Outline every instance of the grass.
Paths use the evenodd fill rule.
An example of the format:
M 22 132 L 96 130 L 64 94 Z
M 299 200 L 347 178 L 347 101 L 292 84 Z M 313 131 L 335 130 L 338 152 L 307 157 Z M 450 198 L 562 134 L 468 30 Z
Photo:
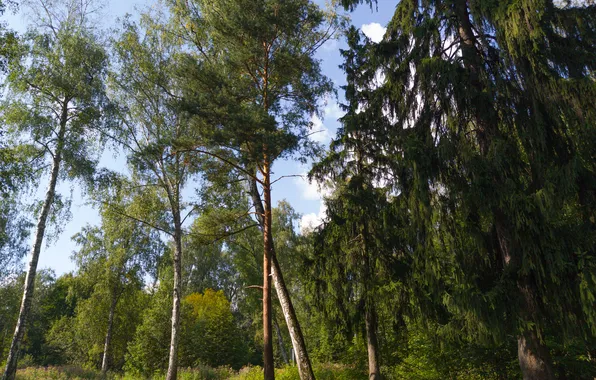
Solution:
M 85 369 L 75 366 L 52 366 L 48 367 L 29 367 L 17 370 L 17 380 L 35 380 L 39 379 L 58 380 L 136 380 L 140 378 L 131 374 L 110 374 L 106 377 L 102 377 L 99 371 Z M 194 368 L 180 368 L 178 376 L 178 380 L 261 380 L 263 376 L 262 368 L 257 366 L 247 366 L 236 372 L 228 367 L 213 368 L 204 366 Z M 367 379 L 366 374 L 349 367 L 335 364 L 321 364 L 314 367 L 316 379 L 325 380 L 350 380 Z M 276 369 L 276 380 L 299 380 L 298 368 L 290 366 Z M 156 375 L 150 380 L 161 380 L 166 377 L 162 375 Z
M 17 371 L 16 380 L 23 380 L 46 379 L 51 380 L 92 380 L 101 379 L 99 372 L 85 369 L 75 366 L 61 366 L 59 367 L 52 366 L 48 367 L 28 367 Z

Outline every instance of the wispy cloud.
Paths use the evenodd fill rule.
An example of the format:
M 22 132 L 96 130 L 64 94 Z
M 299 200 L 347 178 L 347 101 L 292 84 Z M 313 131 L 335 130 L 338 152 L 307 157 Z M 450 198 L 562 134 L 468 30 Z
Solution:
M 311 117 L 311 133 L 310 138 L 314 141 L 321 143 L 326 144 L 330 141 L 331 135 L 328 128 L 324 124 L 322 120 L 316 115 L 313 114 Z

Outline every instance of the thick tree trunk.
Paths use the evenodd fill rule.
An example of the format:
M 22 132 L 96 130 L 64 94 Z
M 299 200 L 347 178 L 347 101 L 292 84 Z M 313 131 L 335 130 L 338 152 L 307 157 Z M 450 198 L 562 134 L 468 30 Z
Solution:
M 288 356 L 285 349 L 285 346 L 282 335 L 281 330 L 277 321 L 277 318 L 273 318 L 273 321 L 276 331 L 280 353 L 285 364 L 288 365 L 290 364 L 288 358 Z
M 367 305 L 365 316 L 365 320 L 367 339 L 368 364 L 369 370 L 369 380 L 381 380 L 379 361 L 379 355 L 377 333 L 377 315 L 373 305 Z
M 108 318 L 108 322 L 104 344 L 104 348 L 102 362 L 101 372 L 104 376 L 108 372 L 109 359 L 109 351 L 111 344 L 112 334 L 113 328 L 113 324 L 118 298 L 116 294 L 112 294 L 112 300 L 110 306 Z
M 555 380 L 554 368 L 548 349 L 542 340 L 541 340 L 535 327 L 532 327 L 521 334 L 517 337 L 518 343 L 518 358 L 521 371 L 524 380 L 535 380 L 539 379 L 548 380 Z M 522 297 L 521 309 L 519 312 L 520 317 L 527 321 L 532 320 L 537 308 L 535 299 L 534 288 L 527 276 L 517 279 L 517 287 Z M 502 213 L 496 212 L 496 225 L 497 237 L 504 267 L 514 265 L 519 266 L 518 260 L 512 255 L 510 242 Z
M 265 380 L 273 380 L 275 376 L 274 371 L 273 348 L 272 341 L 271 286 L 271 268 L 272 236 L 271 194 L 270 173 L 270 165 L 265 158 L 263 173 L 263 193 L 264 197 L 263 232 L 264 251 L 263 260 L 263 348 L 264 376 Z
M 30 255 L 31 259 L 25 281 L 23 297 L 16 326 L 8 356 L 4 374 L 2 380 L 11 380 L 15 379 L 17 366 L 19 347 L 24 334 L 33 296 L 36 273 L 40 252 L 51 207 L 54 201 L 56 184 L 59 175 L 67 123 L 68 102 L 64 101 L 57 140 L 56 150 L 54 153 L 50 178 L 44 201 L 38 220 L 34 241 Z
M 542 342 L 534 329 L 526 331 L 518 337 L 518 357 L 523 377 L 524 380 L 548 380 L 556 378 L 553 369 L 553 365 L 550 361 L 550 355 L 547 348 Z
M 539 331 L 536 327 L 532 327 L 521 334 L 518 338 L 518 357 L 523 377 L 524 380 L 535 380 L 539 379 L 550 380 L 555 380 L 555 375 L 554 366 L 548 349 L 543 341 L 539 336 Z M 536 312 L 537 307 L 535 299 L 534 287 L 528 278 L 520 278 L 517 285 L 522 297 L 522 303 L 523 307 L 521 315 L 527 320 L 532 320 L 532 317 Z
M 278 297 L 290 335 L 301 380 L 314 380 L 315 378 L 302 332 L 288 291 L 276 256 L 274 244 L 272 239 L 271 249 L 272 247 L 272 277 Z M 256 181 L 250 180 L 250 192 L 257 215 L 264 215 L 264 210 L 257 187 Z M 262 227 L 264 224 L 262 218 L 258 219 Z
M 548 349 L 540 339 L 536 330 L 532 328 L 518 336 L 518 355 L 520 367 L 524 380 L 532 380 L 536 379 L 549 380 L 555 380 L 553 366 Z M 456 15 L 459 20 L 459 33 L 461 40 L 462 57 L 465 65 L 469 70 L 471 75 L 470 79 L 478 94 L 482 94 L 484 89 L 480 79 L 480 57 L 477 52 L 476 39 L 472 26 L 466 0 L 458 0 L 455 4 Z M 508 236 L 507 223 L 501 210 L 495 210 L 495 224 L 501 257 L 504 267 L 519 264 L 513 255 L 511 242 Z M 523 300 L 519 316 L 530 322 L 536 310 L 535 303 L 535 292 L 530 280 L 526 278 L 520 278 L 517 283 Z M 493 120 L 476 115 L 478 127 L 476 132 L 481 153 L 484 157 L 488 154 L 489 142 L 497 130 Z
M 179 337 L 180 314 L 181 294 L 181 275 L 182 241 L 182 227 L 180 213 L 176 206 L 174 209 L 174 218 L 175 230 L 174 235 L 175 247 L 173 260 L 174 270 L 174 277 L 173 300 L 171 323 L 171 337 L 169 359 L 166 380 L 173 380 L 177 379 L 177 369 L 178 362 L 177 357 Z

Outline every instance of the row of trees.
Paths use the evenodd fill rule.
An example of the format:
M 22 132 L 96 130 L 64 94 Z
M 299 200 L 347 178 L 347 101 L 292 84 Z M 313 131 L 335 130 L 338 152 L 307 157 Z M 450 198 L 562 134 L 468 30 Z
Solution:
M 301 150 L 315 149 L 308 139 L 310 113 L 317 113 L 319 100 L 333 89 L 313 54 L 334 33 L 337 22 L 332 13 L 327 14 L 310 1 L 277 2 L 227 1 L 216 2 L 167 2 L 168 22 L 158 23 L 164 14 L 144 14 L 139 23 L 125 19 L 117 36 L 112 38 L 110 52 L 105 49 L 106 40 L 97 29 L 97 3 L 86 1 L 43 1 L 30 4 L 37 23 L 15 48 L 16 57 L 9 62 L 7 81 L 9 92 L 3 111 L 3 121 L 12 144 L 29 147 L 40 164 L 37 174 L 45 169 L 50 179 L 44 201 L 40 206 L 22 303 L 6 365 L 4 378 L 14 378 L 20 343 L 23 339 L 33 297 L 38 258 L 49 221 L 61 219 L 60 213 L 68 212 L 68 202 L 56 193 L 58 180 L 75 180 L 86 186 L 93 200 L 106 212 L 119 213 L 172 240 L 172 318 L 167 379 L 176 379 L 182 291 L 183 238 L 188 232 L 213 241 L 232 234 L 231 226 L 251 227 L 239 224 L 247 214 L 256 214 L 263 238 L 263 323 L 264 361 L 266 377 L 273 377 L 273 359 L 271 309 L 271 277 L 282 301 L 302 371 L 313 375 L 297 320 L 274 252 L 272 236 L 271 168 L 275 160 Z M 127 174 L 96 169 L 102 146 L 107 143 L 126 153 L 128 167 Z M 102 370 L 107 369 L 112 323 L 121 287 L 114 285 L 108 297 L 111 303 Z M 123 284 L 130 258 L 110 252 L 109 261 L 115 260 L 114 284 Z M 212 214 L 213 234 L 199 229 L 189 232 L 186 224 L 201 213 Z M 93 233 L 106 251 L 128 250 L 121 240 L 110 244 L 105 228 Z M 244 193 L 245 197 L 207 199 L 216 191 Z M 223 219 L 208 209 L 224 203 L 231 205 Z M 137 206 L 128 209 L 118 203 L 129 196 Z M 184 197 L 194 189 L 200 196 L 199 202 Z M 131 227 L 129 240 L 140 238 L 138 231 Z M 155 240 L 158 235 L 147 235 L 144 239 Z
M 27 332 L 21 346 L 20 355 L 23 365 L 53 365 L 76 364 L 104 371 L 125 371 L 135 377 L 150 377 L 168 368 L 173 280 L 173 244 L 163 244 L 152 229 L 120 214 L 105 210 L 100 226 L 87 226 L 72 238 L 79 248 L 72 254 L 78 270 L 56 278 L 51 271 L 43 270 L 38 274 Z M 262 336 L 260 312 L 261 294 L 253 286 L 259 283 L 262 271 L 260 259 L 262 252 L 261 234 L 256 227 L 236 234 L 226 247 L 220 244 L 206 246 L 204 239 L 191 231 L 204 230 L 205 220 L 201 217 L 195 221 L 183 241 L 185 255 L 182 263 L 180 335 L 178 361 L 179 367 L 208 366 L 228 366 L 237 369 L 248 364 L 262 364 Z M 19 294 L 24 282 L 24 274 L 8 279 L 0 287 L 3 302 L 0 349 L 3 355 L 8 352 L 11 334 L 18 315 Z M 273 216 L 280 251 L 292 256 L 304 243 L 292 228 L 297 216 L 286 203 L 280 203 Z M 277 341 L 277 359 L 286 364 L 289 338 L 288 332 L 280 329 Z M 281 308 L 273 309 L 275 323 L 281 318 Z M 294 274 L 292 267 L 284 264 L 290 274 Z
M 271 290 L 273 284 L 302 380 L 315 378 L 306 342 L 318 360 L 348 362 L 366 352 L 369 378 L 379 379 L 389 366 L 403 369 L 417 354 L 437 376 L 517 376 L 511 364 L 516 352 L 523 379 L 593 376 L 596 322 L 595 309 L 596 109 L 590 100 L 596 97 L 596 6 L 535 0 L 485 1 L 400 1 L 381 43 L 366 40 L 354 27 L 347 31 L 348 49 L 342 52 L 347 80 L 342 126 L 327 153 L 309 139 L 312 115 L 319 113 L 321 100 L 335 91 L 313 54 L 344 25 L 345 19 L 306 0 L 223 0 L 165 1 L 163 10 L 123 20 L 117 33 L 107 38 L 97 28 L 97 4 L 90 1 L 42 1 L 33 10 L 38 24 L 19 40 L 7 32 L 4 36 L 7 94 L 2 111 L 2 224 L 0 270 L 7 272 L 22 256 L 20 248 L 31 226 L 17 212 L 32 179 L 48 179 L 46 196 L 35 208 L 37 219 L 26 277 L 4 275 L 3 289 L 11 298 L 22 280 L 24 291 L 18 316 L 2 331 L 15 327 L 3 378 L 13 380 L 35 299 L 37 263 L 48 225 L 59 227 L 68 213 L 69 201 L 57 193 L 59 181 L 77 181 L 102 214 L 102 226 L 85 228 L 75 237 L 78 274 L 53 280 L 58 301 L 64 303 L 32 338 L 60 355 L 61 360 L 95 365 L 103 371 L 126 368 L 145 377 L 166 368 L 166 379 L 176 379 L 179 366 L 259 363 L 254 354 L 261 353 L 265 379 L 274 379 L 274 334 L 280 358 L 286 361 L 285 334 L 275 316 Z M 331 187 L 324 223 L 306 236 L 296 236 L 292 209 L 281 203 L 276 218 L 272 204 L 273 164 L 279 159 L 319 155 L 310 177 Z M 105 145 L 126 156 L 126 167 L 97 169 Z M 470 360 L 455 363 L 448 353 L 465 352 Z M 351 10 L 363 1 L 340 0 L 339 5 Z M 254 338 L 262 339 L 262 351 L 254 346 Z M 262 317 L 261 331 L 253 328 Z M 5 315 L 15 315 L 11 305 Z

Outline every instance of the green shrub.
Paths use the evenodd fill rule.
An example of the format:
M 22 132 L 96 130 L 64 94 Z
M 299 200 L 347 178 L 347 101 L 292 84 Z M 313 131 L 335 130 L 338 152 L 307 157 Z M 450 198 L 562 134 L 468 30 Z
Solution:
M 367 374 L 361 371 L 349 366 L 338 364 L 319 364 L 314 366 L 314 370 L 316 378 L 322 380 L 352 380 L 367 379 Z M 261 380 L 263 377 L 263 369 L 258 366 L 243 367 L 236 375 L 230 378 L 230 380 Z M 296 366 L 288 366 L 286 367 L 276 369 L 276 379 L 281 380 L 300 380 L 298 369 Z
M 298 368 L 295 366 L 289 366 L 276 370 L 276 379 L 281 380 L 293 380 L 300 379 L 299 374 Z
M 261 380 L 263 377 L 263 371 L 262 367 L 258 366 L 246 366 L 241 368 L 238 373 L 234 376 L 230 377 L 230 380 Z
M 315 377 L 320 380 L 357 380 L 361 379 L 366 380 L 368 379 L 367 373 L 364 372 L 354 367 L 341 364 L 324 363 L 326 364 L 319 364 L 314 366 Z
M 191 368 L 179 370 L 178 380 L 224 380 L 228 379 L 234 375 L 234 371 L 228 367 L 224 367 L 212 368 L 208 366 L 202 366 L 202 365 L 195 368 Z
M 102 378 L 98 372 L 81 368 L 76 366 L 62 366 L 58 367 L 50 366 L 48 367 L 30 367 L 18 370 L 16 378 L 18 380 L 35 380 L 39 379 L 56 380 L 98 380 Z

